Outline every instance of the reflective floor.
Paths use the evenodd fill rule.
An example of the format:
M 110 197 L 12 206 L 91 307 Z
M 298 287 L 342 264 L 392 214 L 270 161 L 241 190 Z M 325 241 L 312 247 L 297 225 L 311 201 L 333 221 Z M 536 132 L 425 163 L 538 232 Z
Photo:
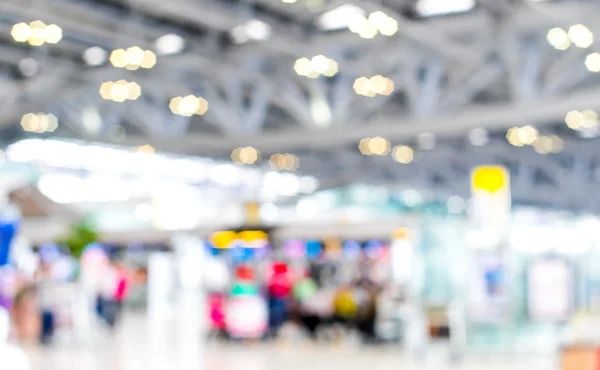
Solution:
M 338 345 L 317 345 L 305 342 L 299 344 L 265 343 L 228 344 L 204 340 L 199 320 L 189 319 L 199 316 L 194 304 L 184 309 L 168 313 L 162 312 L 149 316 L 138 314 L 127 314 L 117 332 L 111 333 L 104 330 L 92 336 L 92 331 L 72 335 L 68 333 L 56 344 L 49 348 L 30 347 L 25 349 L 30 355 L 33 370 L 198 370 L 250 370 L 351 369 L 364 370 L 428 369 L 443 370 L 447 369 L 498 370 L 552 370 L 557 368 L 555 358 L 520 355 L 469 355 L 460 365 L 449 360 L 448 349 L 443 346 L 431 348 L 423 359 L 419 361 L 398 347 L 360 347 L 352 344 Z
M 548 370 L 556 367 L 551 359 L 493 355 L 485 356 L 470 356 L 461 364 L 451 364 L 446 350 L 442 347 L 431 350 L 423 361 L 418 361 L 394 347 L 359 348 L 350 346 L 318 346 L 311 344 L 294 345 L 249 343 L 243 344 L 201 343 L 198 333 L 175 325 L 159 328 L 146 325 L 142 318 L 128 318 L 119 332 L 112 335 L 107 333 L 88 342 L 68 340 L 47 349 L 26 348 L 32 358 L 34 370 L 160 370 L 170 369 L 191 370 L 207 369 L 214 370 L 265 370 L 286 369 L 290 370 L 309 369 L 368 369 L 372 370 L 403 369 L 447 369 L 526 370 Z

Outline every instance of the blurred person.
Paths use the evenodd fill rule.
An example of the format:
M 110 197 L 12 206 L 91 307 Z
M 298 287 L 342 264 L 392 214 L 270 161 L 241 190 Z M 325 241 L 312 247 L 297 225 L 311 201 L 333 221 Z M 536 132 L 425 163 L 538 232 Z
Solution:
M 56 318 L 54 309 L 56 305 L 55 298 L 55 285 L 56 283 L 52 275 L 52 267 L 48 262 L 42 261 L 36 274 L 35 278 L 37 293 L 37 297 L 41 318 L 41 325 L 40 342 L 43 344 L 50 344 L 53 338 L 56 325 Z
M 17 336 L 19 340 L 30 341 L 34 341 L 40 338 L 41 326 L 41 318 L 36 300 L 36 289 L 34 285 L 27 285 L 19 290 L 15 297 L 12 312 L 13 321 L 14 321 L 17 332 Z
M 334 311 L 334 299 L 336 292 L 336 288 L 319 288 L 313 279 L 308 275 L 294 286 L 295 296 L 299 303 L 298 314 L 300 322 L 307 331 L 312 339 L 316 339 L 318 331 L 322 328 L 328 325 L 333 321 Z
M 112 261 L 106 266 L 100 292 L 97 303 L 98 307 L 98 312 L 102 320 L 107 324 L 110 329 L 115 329 L 120 318 L 125 300 L 129 289 L 129 278 L 128 271 L 122 263 L 116 261 Z
M 288 267 L 288 265 L 284 263 L 274 263 L 272 267 L 272 272 L 268 284 L 268 298 L 269 320 L 269 331 L 271 336 L 276 336 L 279 328 L 283 325 L 288 318 L 288 303 L 287 301 L 290 296 L 292 289 L 292 283 Z
M 268 313 L 267 306 L 263 298 L 259 293 L 258 287 L 255 281 L 254 270 L 248 266 L 242 265 L 237 267 L 235 280 L 232 285 L 229 297 L 228 297 L 225 310 L 225 321 L 227 332 L 232 338 L 242 339 L 261 338 L 265 335 L 268 329 Z
M 355 298 L 357 301 L 356 326 L 366 343 L 374 343 L 376 340 L 376 333 L 375 328 L 376 324 L 377 302 L 380 289 L 375 283 L 368 278 L 363 278 L 358 281 L 354 289 Z
M 117 262 L 115 266 L 116 272 L 116 288 L 114 298 L 116 305 L 116 321 L 120 320 L 123 310 L 124 303 L 128 296 L 130 287 L 130 279 L 129 272 L 125 265 L 121 262 Z

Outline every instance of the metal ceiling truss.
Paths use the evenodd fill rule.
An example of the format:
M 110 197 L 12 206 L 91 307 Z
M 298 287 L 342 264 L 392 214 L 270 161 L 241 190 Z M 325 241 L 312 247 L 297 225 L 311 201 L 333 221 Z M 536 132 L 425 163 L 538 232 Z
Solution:
M 583 61 L 588 52 L 600 51 L 595 44 L 589 49 L 554 50 L 545 40 L 547 30 L 582 23 L 598 32 L 600 3 L 589 1 L 539 2 L 527 1 L 478 1 L 478 7 L 470 13 L 424 20 L 407 17 L 405 10 L 413 1 L 349 1 L 368 11 L 382 10 L 400 22 L 398 35 L 365 40 L 348 31 L 323 32 L 313 25 L 318 15 L 347 2 L 327 0 L 316 14 L 299 3 L 292 8 L 278 0 L 228 2 L 213 0 L 160 0 L 98 1 L 48 0 L 32 6 L 29 2 L 6 0 L 0 4 L 0 34 L 7 35 L 13 23 L 40 18 L 62 25 L 66 38 L 56 46 L 33 49 L 17 47 L 9 42 L 0 46 L 0 64 L 15 66 L 27 56 L 39 61 L 41 73 L 31 78 L 2 76 L 0 128 L 18 124 L 22 114 L 34 111 L 57 112 L 62 123 L 57 136 L 81 136 L 97 140 L 107 140 L 110 127 L 123 124 L 127 131 L 126 145 L 151 144 L 161 150 L 227 157 L 234 147 L 252 145 L 266 153 L 300 151 L 309 148 L 334 155 L 345 152 L 363 138 L 379 135 L 398 142 L 412 140 L 418 133 L 431 132 L 441 136 L 462 135 L 476 126 L 500 130 L 520 124 L 553 125 L 562 120 L 568 110 L 598 108 L 600 100 L 600 78 L 586 70 Z M 187 39 L 187 49 L 182 54 L 160 57 L 156 67 L 148 71 L 127 71 L 110 66 L 86 67 L 80 59 L 85 48 L 98 45 L 108 49 L 138 45 L 148 49 L 156 38 L 173 31 Z M 334 77 L 312 80 L 294 75 L 294 59 L 323 54 L 338 61 L 341 72 Z M 101 82 L 120 79 L 139 82 L 144 92 L 141 99 L 123 104 L 104 102 L 96 95 Z M 396 91 L 391 96 L 361 97 L 351 89 L 356 77 L 382 74 L 395 81 Z M 167 107 L 170 97 L 198 94 L 210 101 L 207 115 L 192 118 L 173 115 Z M 259 20 L 270 27 L 271 39 L 236 45 L 229 40 L 228 31 L 251 20 Z M 101 129 L 91 134 L 83 121 L 91 108 L 101 116 Z M 450 153 L 454 161 L 471 160 L 472 152 Z M 423 158 L 438 156 L 447 158 L 449 154 L 438 148 Z M 435 162 L 420 169 L 424 179 Z M 505 146 L 499 146 L 509 157 L 512 152 Z M 525 192 L 535 198 L 543 192 Z M 325 170 L 344 178 L 346 174 Z M 520 189 L 515 187 L 515 197 L 519 199 Z
M 419 189 L 434 195 L 434 199 L 443 200 L 456 195 L 466 198 L 470 196 L 470 173 L 473 168 L 480 165 L 501 165 L 509 168 L 511 179 L 511 188 L 513 203 L 521 205 L 533 205 L 557 209 L 600 213 L 600 197 L 596 190 L 600 184 L 600 154 L 597 140 L 581 143 L 576 140 L 567 140 L 564 153 L 552 155 L 539 155 L 530 147 L 508 149 L 507 143 L 499 139 L 495 139 L 483 147 L 474 147 L 466 143 L 442 143 L 432 151 L 417 151 L 414 162 L 405 165 L 394 162 L 391 157 L 363 156 L 352 150 L 341 151 L 332 156 L 309 153 L 299 158 L 305 170 L 318 176 L 323 187 L 333 188 L 351 183 L 382 185 L 393 187 Z

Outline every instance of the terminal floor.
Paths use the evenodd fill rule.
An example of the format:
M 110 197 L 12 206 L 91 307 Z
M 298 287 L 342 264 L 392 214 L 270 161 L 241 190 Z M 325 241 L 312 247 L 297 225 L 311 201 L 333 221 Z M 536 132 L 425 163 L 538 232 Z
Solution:
M 168 320 L 152 319 L 138 315 L 129 315 L 124 321 L 118 331 L 112 334 L 105 332 L 92 338 L 64 340 L 49 348 L 31 347 L 25 348 L 31 359 L 34 370 L 305 370 L 354 369 L 358 370 L 427 369 L 444 370 L 448 369 L 465 370 L 556 370 L 556 358 L 522 355 L 516 356 L 495 354 L 481 355 L 469 355 L 459 364 L 449 361 L 448 350 L 443 346 L 433 347 L 420 362 L 396 346 L 376 347 L 360 347 L 349 345 L 330 346 L 332 345 L 259 343 L 229 344 L 203 341 L 197 326 L 181 316 Z

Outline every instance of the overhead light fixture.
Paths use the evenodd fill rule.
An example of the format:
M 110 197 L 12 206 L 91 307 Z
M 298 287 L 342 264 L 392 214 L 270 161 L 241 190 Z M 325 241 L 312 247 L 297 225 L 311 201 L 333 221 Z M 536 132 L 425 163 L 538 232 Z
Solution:
M 359 145 L 359 149 L 361 154 L 369 156 L 375 155 L 376 156 L 384 156 L 389 154 L 391 145 L 389 140 L 378 136 L 378 137 L 369 138 L 365 138 L 360 141 Z
M 281 154 L 273 154 L 270 158 L 269 163 L 272 169 L 276 170 L 285 171 L 294 171 L 298 169 L 299 165 L 299 159 L 296 155 L 288 153 Z
M 230 31 L 230 35 L 234 43 L 241 44 L 247 42 L 251 40 L 260 41 L 268 40 L 271 35 L 271 28 L 268 24 L 264 22 L 259 20 L 254 19 L 249 21 L 242 25 L 238 26 L 234 28 Z
M 487 130 L 483 128 L 477 128 L 473 129 L 469 132 L 468 137 L 470 144 L 474 146 L 483 146 L 487 144 L 489 140 L 489 135 Z
M 255 164 L 260 158 L 260 153 L 254 148 L 250 146 L 246 146 L 248 147 L 243 147 L 237 148 L 232 151 L 231 158 L 234 163 L 240 164 L 244 164 L 248 165 Z
M 357 34 L 362 38 L 369 39 L 376 37 L 379 33 L 385 36 L 394 36 L 398 31 L 399 27 L 397 21 L 383 12 L 384 11 L 376 11 L 371 13 L 367 18 L 362 14 L 355 14 L 348 16 L 346 22 L 350 31 Z
M 157 39 L 154 44 L 154 48 L 159 55 L 171 55 L 175 54 L 180 53 L 184 50 L 186 46 L 186 42 L 184 38 L 176 34 L 167 34 Z
M 600 72 L 600 53 L 592 53 L 587 56 L 585 62 L 586 68 L 591 72 L 596 72 L 596 73 Z
M 533 145 L 539 137 L 539 131 L 533 127 L 528 125 L 528 126 L 510 128 L 507 133 L 507 139 L 510 144 L 514 146 L 521 147 L 528 145 Z
M 555 135 L 551 136 L 541 136 L 537 138 L 533 145 L 535 151 L 539 154 L 548 154 L 552 153 L 556 154 L 561 152 L 564 148 L 564 143 L 563 139 L 558 136 Z
M 578 131 L 589 129 L 595 129 L 599 126 L 598 117 L 599 119 L 598 113 L 592 110 L 588 109 L 581 112 L 576 110 L 571 111 L 566 114 L 565 118 L 565 122 L 569 128 Z
M 320 29 L 328 31 L 339 30 L 348 28 L 348 20 L 361 17 L 365 18 L 366 14 L 365 10 L 353 4 L 344 4 L 330 11 L 324 13 L 317 19 L 317 25 Z
M 404 164 L 407 164 L 413 161 L 414 157 L 414 153 L 413 149 L 408 146 L 402 145 L 394 147 L 394 148 L 392 152 L 392 157 L 396 162 Z
M 576 46 L 580 48 L 589 48 L 593 44 L 594 40 L 594 36 L 592 32 L 585 26 L 581 24 L 577 24 L 570 27 L 568 32 L 568 36 L 571 42 Z
M 53 114 L 37 113 L 30 113 L 23 115 L 21 121 L 21 125 L 24 130 L 28 132 L 42 133 L 49 132 L 54 132 L 58 127 L 58 119 Z
M 110 61 L 113 66 L 119 68 L 124 68 L 130 70 L 136 70 L 140 68 L 149 69 L 153 68 L 157 64 L 156 54 L 149 50 L 144 50 L 137 46 L 134 46 L 127 49 L 117 49 L 112 51 L 110 57 Z
M 47 25 L 43 22 L 38 20 L 28 24 L 23 22 L 14 25 L 11 30 L 11 35 L 16 42 L 24 43 L 26 42 L 33 46 L 41 46 L 46 43 L 51 44 L 56 44 L 62 40 L 63 36 L 62 29 L 55 24 Z
M 300 76 L 311 78 L 317 78 L 322 75 L 328 77 L 332 77 L 339 72 L 339 66 L 336 61 L 323 55 L 317 55 L 310 59 L 306 58 L 297 59 L 294 65 L 295 72 Z
M 571 42 L 568 35 L 567 31 L 559 27 L 555 27 L 557 28 L 550 29 L 547 34 L 546 38 L 549 44 L 558 50 L 566 50 L 571 47 Z
M 391 94 L 395 89 L 395 85 L 393 81 L 389 78 L 379 75 L 377 75 L 370 78 L 365 77 L 361 77 L 356 79 L 353 85 L 354 91 L 359 95 L 370 97 L 374 97 L 378 95 L 382 95 L 387 96 Z
M 107 61 L 108 53 L 105 49 L 97 46 L 88 48 L 84 51 L 83 55 L 83 59 L 86 64 L 90 66 L 99 66 L 103 64 Z
M 140 97 L 142 92 L 140 85 L 135 82 L 129 82 L 125 80 L 120 80 L 115 82 L 109 81 L 102 84 L 99 91 L 102 98 L 106 100 L 110 100 L 116 102 L 123 102 L 127 100 L 136 100 Z
M 193 95 L 189 95 L 184 97 L 178 97 L 172 98 L 170 102 L 169 107 L 172 113 L 184 116 L 201 115 L 205 114 L 208 110 L 208 103 L 205 99 L 201 97 L 197 97 Z
M 475 6 L 475 0 L 455 0 L 451 1 L 447 0 L 420 0 L 416 3 L 415 8 L 416 12 L 422 17 L 428 17 L 446 15 L 467 12 L 472 10 Z

